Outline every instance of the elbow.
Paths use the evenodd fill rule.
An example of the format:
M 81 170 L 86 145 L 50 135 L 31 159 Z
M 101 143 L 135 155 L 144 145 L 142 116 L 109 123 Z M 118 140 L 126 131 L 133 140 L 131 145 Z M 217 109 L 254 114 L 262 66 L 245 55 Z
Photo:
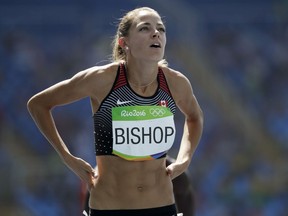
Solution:
M 27 104 L 27 108 L 30 114 L 33 116 L 39 111 L 43 111 L 45 110 L 50 111 L 51 108 L 47 107 L 46 108 L 42 102 L 41 104 L 41 100 L 38 95 L 36 95 L 32 97 L 28 100 Z
M 35 102 L 34 97 L 33 97 L 29 99 L 27 103 L 27 110 L 31 113 L 32 112 L 34 107 L 35 107 Z
M 38 102 L 37 104 L 37 100 L 36 96 L 34 96 L 28 100 L 27 104 L 27 108 L 31 115 L 37 108 L 37 106 L 39 106 Z
M 197 110 L 197 112 L 195 112 L 191 115 L 188 117 L 188 121 L 190 121 L 198 124 L 202 126 L 203 126 L 204 120 L 204 115 L 202 109 L 199 107 Z
M 198 116 L 200 116 L 198 118 L 200 123 L 202 126 L 203 128 L 204 120 L 204 114 L 201 108 L 199 108 L 199 112 Z
M 191 128 L 192 126 L 194 131 L 196 130 L 200 132 L 198 133 L 202 134 L 203 129 L 204 125 L 204 116 L 203 112 L 200 108 L 196 111 L 198 112 L 194 112 L 191 116 L 190 114 L 186 119 L 187 124 L 191 126 Z
M 199 112 L 198 117 L 197 123 L 198 122 L 199 127 L 201 131 L 201 135 L 202 134 L 204 125 L 204 115 L 202 110 L 200 108 Z

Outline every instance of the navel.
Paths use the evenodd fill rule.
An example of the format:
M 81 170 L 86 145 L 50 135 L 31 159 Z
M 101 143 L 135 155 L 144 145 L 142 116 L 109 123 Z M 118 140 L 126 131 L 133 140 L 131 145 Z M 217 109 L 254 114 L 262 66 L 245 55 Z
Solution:
M 137 188 L 138 191 L 141 192 L 144 190 L 144 186 L 142 185 L 138 185 Z

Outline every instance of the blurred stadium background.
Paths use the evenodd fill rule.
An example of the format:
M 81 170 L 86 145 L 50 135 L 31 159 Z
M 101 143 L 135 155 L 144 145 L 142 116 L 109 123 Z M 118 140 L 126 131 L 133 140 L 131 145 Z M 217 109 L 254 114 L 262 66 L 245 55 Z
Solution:
M 181 71 L 189 77 L 205 115 L 205 125 L 203 137 L 190 167 L 191 180 L 195 191 L 195 216 L 287 216 L 288 208 L 288 42 L 288 2 L 284 0 L 174 0 L 128 1 L 108 0 L 102 1 L 82 0 L 25 0 L 0 0 L 0 7 L 0 162 L 0 214 L 8 216 L 48 216 L 80 215 L 83 188 L 78 178 L 64 166 L 52 148 L 37 130 L 26 109 L 26 101 L 35 93 L 57 82 L 70 77 L 80 70 L 109 62 L 111 50 L 111 42 L 115 32 L 117 20 L 127 11 L 139 6 L 150 6 L 157 10 L 163 17 L 166 23 L 168 42 L 166 52 L 166 57 L 171 67 Z M 54 112 L 57 125 L 71 151 L 94 165 L 93 122 L 88 98 L 71 105 L 57 108 Z M 178 112 L 176 120 L 179 127 L 177 139 L 179 140 L 183 120 Z M 178 142 L 169 154 L 175 156 L 178 146 Z

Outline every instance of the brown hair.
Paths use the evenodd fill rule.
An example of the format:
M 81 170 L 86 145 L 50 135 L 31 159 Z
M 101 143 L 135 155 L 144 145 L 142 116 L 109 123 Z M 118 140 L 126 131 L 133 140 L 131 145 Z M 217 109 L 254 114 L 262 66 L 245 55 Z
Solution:
M 127 37 L 130 29 L 135 18 L 140 11 L 147 10 L 155 13 L 159 15 L 159 13 L 153 9 L 148 7 L 140 7 L 142 8 L 137 8 L 133 10 L 128 12 L 120 19 L 119 20 L 118 28 L 113 40 L 112 45 L 113 48 L 112 53 L 112 59 L 113 61 L 117 61 L 126 60 L 126 55 L 125 51 L 119 44 L 119 38 L 123 37 Z M 159 61 L 159 65 L 165 66 L 163 65 L 166 65 L 167 67 L 168 64 L 165 59 L 161 59 L 163 60 Z

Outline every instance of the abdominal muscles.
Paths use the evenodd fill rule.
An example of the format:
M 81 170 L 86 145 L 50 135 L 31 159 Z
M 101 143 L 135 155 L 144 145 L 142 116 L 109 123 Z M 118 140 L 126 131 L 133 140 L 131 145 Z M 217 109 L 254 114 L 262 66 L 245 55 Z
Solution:
M 131 162 L 114 156 L 97 156 L 97 161 L 99 176 L 96 180 L 95 185 L 91 190 L 91 194 L 89 204 L 91 209 L 134 209 L 153 208 L 173 204 L 174 200 L 172 183 L 170 177 L 166 174 L 165 163 L 165 158 L 156 160 Z

